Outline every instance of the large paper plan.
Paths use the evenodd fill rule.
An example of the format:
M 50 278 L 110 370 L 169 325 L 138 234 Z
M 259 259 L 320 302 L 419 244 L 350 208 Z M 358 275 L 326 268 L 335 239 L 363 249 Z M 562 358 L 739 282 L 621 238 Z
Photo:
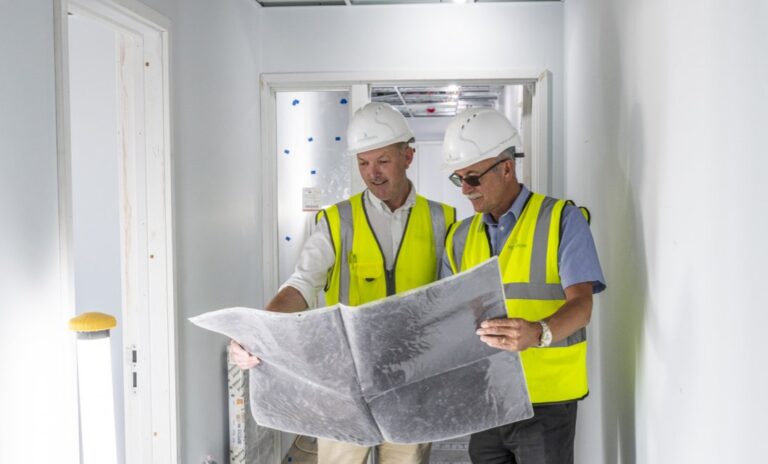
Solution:
M 258 424 L 285 431 L 372 446 L 384 441 L 407 444 L 444 440 L 528 418 L 533 414 L 518 354 L 497 350 L 481 342 L 475 331 L 482 320 L 506 316 L 504 296 L 496 257 L 478 267 L 420 288 L 357 307 L 339 305 L 290 314 L 245 308 L 230 308 L 206 313 L 190 319 L 197 326 L 227 335 L 263 361 L 249 372 L 252 414 Z

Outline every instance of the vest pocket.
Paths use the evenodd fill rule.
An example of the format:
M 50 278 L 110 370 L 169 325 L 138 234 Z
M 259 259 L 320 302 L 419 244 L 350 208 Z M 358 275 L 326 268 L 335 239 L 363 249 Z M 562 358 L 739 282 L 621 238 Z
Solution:
M 356 263 L 352 266 L 352 270 L 359 283 L 371 283 L 383 276 L 383 268 L 381 264 L 373 262 L 371 263 Z

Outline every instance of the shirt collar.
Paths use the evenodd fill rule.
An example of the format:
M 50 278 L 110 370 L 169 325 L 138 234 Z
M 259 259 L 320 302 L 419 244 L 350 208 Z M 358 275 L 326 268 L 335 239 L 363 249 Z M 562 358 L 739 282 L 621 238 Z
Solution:
M 366 195 L 368 200 L 378 211 L 382 212 L 393 213 L 400 210 L 412 208 L 416 202 L 416 193 L 413 185 L 409 179 L 410 191 L 403 205 L 394 211 L 391 211 L 388 205 L 383 201 L 377 197 L 368 189 L 366 189 L 364 195 Z
M 531 193 L 527 187 L 521 184 L 521 190 L 513 202 L 509 210 L 500 217 L 498 223 L 494 220 L 490 213 L 483 213 L 482 220 L 486 225 L 493 226 L 505 221 L 506 218 L 517 220 L 520 216 L 525 205 Z

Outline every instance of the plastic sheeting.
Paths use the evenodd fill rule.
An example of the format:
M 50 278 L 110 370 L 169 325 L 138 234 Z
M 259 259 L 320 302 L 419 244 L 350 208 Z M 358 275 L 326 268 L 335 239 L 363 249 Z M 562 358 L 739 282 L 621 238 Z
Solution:
M 290 314 L 243 308 L 230 308 L 204 314 L 191 319 L 193 323 L 237 340 L 245 349 L 262 359 L 262 363 L 250 370 L 251 412 L 258 424 L 285 431 L 366 445 L 374 445 L 386 441 L 396 443 L 417 443 L 448 439 L 528 418 L 533 414 L 518 354 L 497 350 L 480 341 L 475 331 L 481 320 L 506 316 L 503 290 L 496 257 L 481 266 L 409 292 L 357 307 L 337 306 Z

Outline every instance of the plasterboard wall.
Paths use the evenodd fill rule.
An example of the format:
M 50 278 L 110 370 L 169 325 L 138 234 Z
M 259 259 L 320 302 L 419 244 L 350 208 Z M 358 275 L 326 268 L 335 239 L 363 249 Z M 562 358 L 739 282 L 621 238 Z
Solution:
M 411 72 L 421 70 L 492 71 L 502 69 L 547 69 L 553 72 L 553 151 L 552 189 L 556 194 L 562 191 L 563 75 L 563 4 L 559 2 L 527 3 L 392 5 L 382 6 L 265 8 L 261 10 L 261 20 L 262 72 L 274 73 L 293 72 L 393 71 L 402 70 Z
M 67 320 L 74 312 L 62 306 L 61 263 L 59 251 L 59 231 L 56 142 L 53 9 L 50 2 L 21 2 L 3 1 L 0 19 L 0 60 L 4 63 L 0 76 L 0 373 L 0 462 L 75 462 L 77 438 L 74 422 L 73 384 L 69 382 L 74 338 L 67 328 Z
M 768 324 L 768 313 L 764 308 L 763 273 L 768 256 L 768 224 L 762 204 L 768 159 L 765 155 L 765 123 L 768 119 L 768 31 L 768 5 L 758 1 L 719 3 L 647 1 L 568 0 L 565 4 L 566 128 L 566 193 L 593 210 L 593 230 L 608 283 L 608 291 L 599 297 L 592 324 L 591 380 L 592 394 L 581 409 L 577 463 L 761 462 L 768 453 L 761 417 L 767 410 L 764 329 Z
M 177 284 L 180 463 L 199 463 L 209 454 L 219 463 L 229 459 L 225 385 L 224 339 L 191 326 L 186 319 L 207 310 L 234 305 L 261 306 L 260 245 L 259 126 L 259 76 L 258 5 L 250 0 L 239 0 L 213 5 L 203 0 L 145 0 L 145 4 L 171 20 L 171 83 Z M 67 378 L 63 347 L 72 336 L 66 330 L 67 312 L 60 305 L 60 280 L 53 33 L 53 0 L 38 2 L 4 2 L 0 23 L 0 57 L 14 66 L 3 68 L 0 84 L 0 345 L 0 366 L 4 375 L 0 388 L 0 462 L 71 462 L 78 436 L 67 415 L 74 404 L 61 400 L 59 379 Z
M 174 157 L 176 254 L 177 258 L 179 359 L 181 463 L 199 463 L 209 453 L 219 464 L 228 461 L 228 438 L 225 349 L 227 341 L 221 336 L 199 329 L 187 321 L 188 317 L 219 308 L 240 305 L 258 307 L 262 305 L 261 284 L 261 187 L 259 183 L 259 76 L 258 5 L 250 0 L 211 3 L 204 0 L 181 1 L 174 25 L 172 81 L 174 85 Z

